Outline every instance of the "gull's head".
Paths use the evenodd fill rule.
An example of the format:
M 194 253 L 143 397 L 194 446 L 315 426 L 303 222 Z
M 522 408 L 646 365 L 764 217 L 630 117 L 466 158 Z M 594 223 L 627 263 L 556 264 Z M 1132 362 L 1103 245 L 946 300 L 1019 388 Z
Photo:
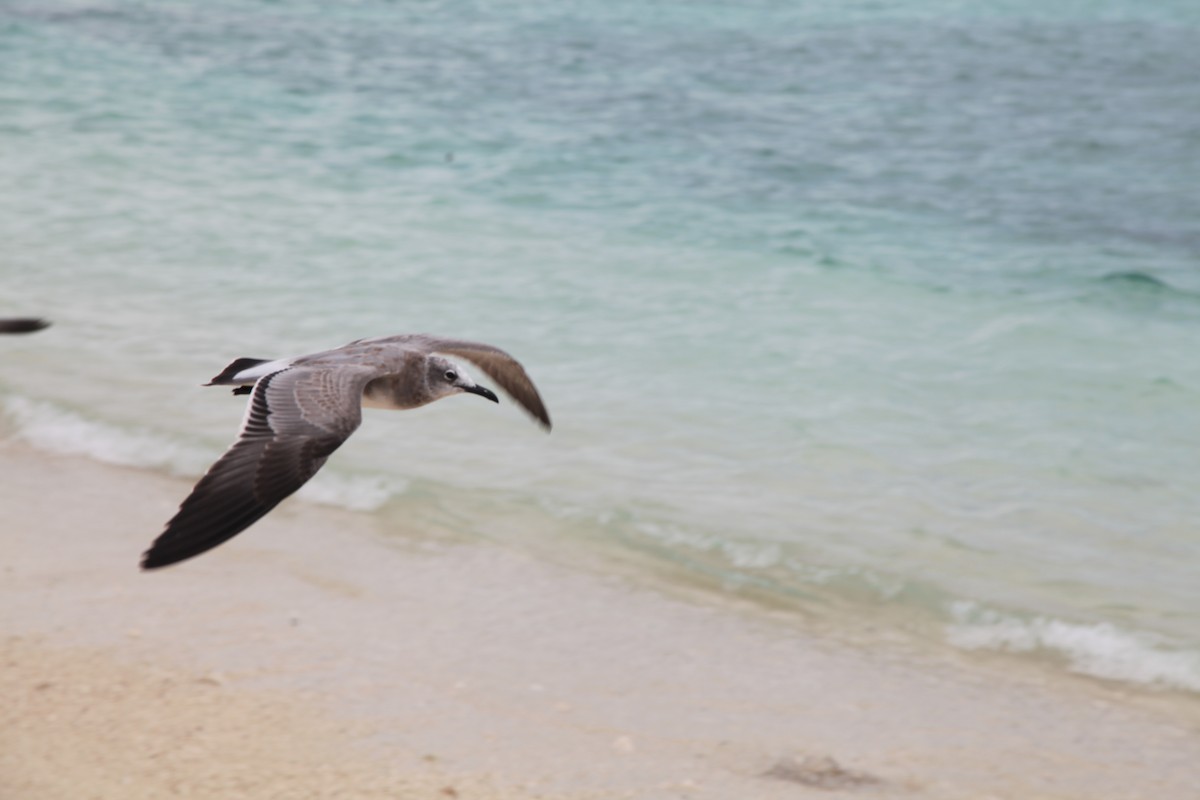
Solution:
M 487 388 L 478 384 L 458 365 L 440 356 L 432 356 L 428 359 L 427 380 L 435 399 L 464 392 L 476 394 L 495 402 L 499 402 L 497 395 Z

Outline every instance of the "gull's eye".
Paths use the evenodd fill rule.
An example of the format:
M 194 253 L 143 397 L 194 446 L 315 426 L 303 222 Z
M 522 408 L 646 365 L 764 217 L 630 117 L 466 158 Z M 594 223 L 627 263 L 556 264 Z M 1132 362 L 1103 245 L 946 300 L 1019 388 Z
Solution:
M 447 370 L 444 374 L 445 379 L 449 382 L 454 382 L 458 377 L 457 373 L 453 370 Z

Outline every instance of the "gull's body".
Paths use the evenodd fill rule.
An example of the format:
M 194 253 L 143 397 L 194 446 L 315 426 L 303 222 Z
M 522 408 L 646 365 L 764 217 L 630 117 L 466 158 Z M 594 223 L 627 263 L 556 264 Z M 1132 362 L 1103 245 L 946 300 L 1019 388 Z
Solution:
M 551 423 L 539 393 L 519 362 L 498 348 L 480 343 L 413 334 L 359 340 L 333 350 L 288 359 L 272 360 L 241 358 L 232 363 L 208 385 L 233 385 L 235 394 L 251 394 L 237 440 L 206 473 L 142 558 L 142 568 L 152 569 L 190 558 L 218 545 L 250 526 L 311 478 L 329 457 L 360 425 L 362 406 L 395 409 L 415 408 L 453 394 L 474 393 L 498 403 L 495 393 L 477 384 L 444 355 L 472 361 L 549 431 Z

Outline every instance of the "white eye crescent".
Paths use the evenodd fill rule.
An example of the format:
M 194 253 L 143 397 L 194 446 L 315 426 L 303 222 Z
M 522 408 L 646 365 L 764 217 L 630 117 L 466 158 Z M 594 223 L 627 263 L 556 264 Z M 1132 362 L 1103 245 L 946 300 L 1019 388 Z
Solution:
M 445 379 L 449 382 L 454 382 L 458 377 L 457 373 L 453 370 L 447 370 L 444 374 Z

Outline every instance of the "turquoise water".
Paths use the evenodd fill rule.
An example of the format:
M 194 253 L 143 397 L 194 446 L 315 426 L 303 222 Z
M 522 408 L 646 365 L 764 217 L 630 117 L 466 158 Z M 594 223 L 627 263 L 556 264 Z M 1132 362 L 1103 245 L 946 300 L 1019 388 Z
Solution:
M 910 629 L 954 647 L 1022 652 L 1092 676 L 1200 693 L 1200 225 L 1200 8 L 1193 3 L 871 2 L 849 3 L 406 3 L 60 2 L 0 3 L 0 314 L 45 314 L 56 326 L 33 337 L 5 340 L 0 385 L 8 433 L 46 447 L 195 477 L 226 446 L 242 414 L 241 401 L 199 385 L 236 356 L 277 357 L 327 348 L 361 336 L 421 330 L 493 342 L 518 355 L 540 386 L 557 426 L 546 438 L 516 410 L 459 398 L 410 414 L 375 413 L 304 494 L 370 512 L 399 537 L 414 509 L 435 505 L 467 535 L 536 539 L 540 546 L 598 546 L 670 565 L 727 593 L 754 592 L 832 619 L 841 613 Z

